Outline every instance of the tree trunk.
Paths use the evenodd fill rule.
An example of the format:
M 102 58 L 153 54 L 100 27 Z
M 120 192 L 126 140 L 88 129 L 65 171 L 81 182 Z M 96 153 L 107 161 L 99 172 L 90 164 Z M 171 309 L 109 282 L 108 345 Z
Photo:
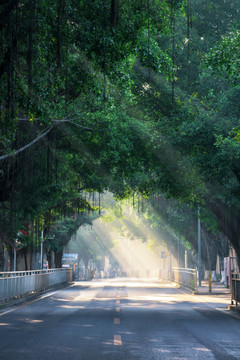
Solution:
M 62 268 L 62 260 L 63 250 L 59 252 L 57 252 L 53 253 L 55 254 L 55 264 L 56 268 Z
M 11 246 L 7 246 L 8 254 L 9 254 L 10 264 L 10 271 L 13 271 L 14 269 L 14 254 L 13 247 Z
M 0 270 L 1 272 L 4 271 L 4 246 L 2 243 L 0 246 Z
M 111 0 L 111 7 L 110 22 L 112 27 L 116 26 L 118 24 L 119 20 L 119 7 L 118 0 Z
M 62 45 L 61 34 L 62 16 L 64 5 L 64 0 L 59 0 L 58 3 L 57 20 L 57 66 L 59 69 L 62 65 Z
M 33 42 L 34 22 L 34 0 L 29 0 L 29 10 L 30 14 L 29 25 L 29 33 L 28 52 L 27 58 L 28 68 L 28 93 L 29 99 L 31 98 L 32 94 L 32 69 L 33 49 Z
M 47 259 L 49 268 L 51 268 L 51 252 L 49 251 L 46 256 L 47 256 Z
M 209 205 L 214 214 L 216 215 L 220 230 L 225 234 L 235 249 L 238 257 L 238 262 L 240 262 L 240 223 L 239 221 L 240 217 L 240 213 L 237 209 L 230 207 L 225 204 L 224 204 L 219 200 L 214 200 L 214 202 L 209 203 Z

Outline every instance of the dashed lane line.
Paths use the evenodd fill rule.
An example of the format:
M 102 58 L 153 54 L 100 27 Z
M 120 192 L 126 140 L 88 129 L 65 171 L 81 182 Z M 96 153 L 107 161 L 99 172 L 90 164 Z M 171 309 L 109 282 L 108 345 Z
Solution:
M 114 324 L 120 324 L 120 318 L 114 318 Z
M 120 335 L 114 335 L 114 345 L 117 346 L 121 346 L 122 344 L 122 340 Z

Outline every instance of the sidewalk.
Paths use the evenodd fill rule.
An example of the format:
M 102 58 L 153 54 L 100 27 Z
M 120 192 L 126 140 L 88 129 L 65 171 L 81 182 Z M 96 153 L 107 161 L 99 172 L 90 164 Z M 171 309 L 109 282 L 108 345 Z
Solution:
M 212 285 L 212 290 L 211 294 L 214 295 L 230 295 L 230 288 L 227 288 L 226 285 L 218 283 L 219 282 L 213 282 Z M 201 281 L 201 287 L 197 286 L 197 290 L 193 293 L 196 295 L 210 295 L 209 290 L 209 285 L 208 281 Z

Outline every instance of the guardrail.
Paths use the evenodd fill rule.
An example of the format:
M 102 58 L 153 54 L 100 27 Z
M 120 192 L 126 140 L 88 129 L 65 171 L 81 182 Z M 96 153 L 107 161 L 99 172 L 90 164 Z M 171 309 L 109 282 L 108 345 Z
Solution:
M 159 269 L 158 274 L 158 278 L 162 280 L 169 280 L 169 270 L 167 269 Z
M 231 273 L 231 304 L 233 305 L 235 300 L 235 305 L 237 306 L 240 301 L 240 273 Z
M 171 276 L 171 280 L 174 282 L 178 283 L 193 291 L 195 291 L 197 287 L 197 273 L 196 269 L 182 268 L 172 268 Z
M 0 303 L 4 304 L 5 303 L 13 299 L 14 299 L 43 291 L 54 286 L 66 283 L 70 283 L 72 280 L 72 270 L 68 268 L 69 269 L 60 269 L 38 270 L 23 271 L 11 272 L 0 272 Z

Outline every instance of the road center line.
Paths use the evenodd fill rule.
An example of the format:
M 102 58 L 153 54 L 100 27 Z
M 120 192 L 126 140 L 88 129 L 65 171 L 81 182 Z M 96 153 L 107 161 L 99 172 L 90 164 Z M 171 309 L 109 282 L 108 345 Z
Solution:
M 120 318 L 114 318 L 114 324 L 120 324 Z
M 120 300 L 116 300 L 116 303 L 119 304 L 120 304 Z
M 115 346 L 119 346 L 120 345 L 121 347 L 122 343 L 121 336 L 119 335 L 114 335 L 114 344 Z
M 120 312 L 120 308 L 118 306 L 116 309 L 116 312 Z

